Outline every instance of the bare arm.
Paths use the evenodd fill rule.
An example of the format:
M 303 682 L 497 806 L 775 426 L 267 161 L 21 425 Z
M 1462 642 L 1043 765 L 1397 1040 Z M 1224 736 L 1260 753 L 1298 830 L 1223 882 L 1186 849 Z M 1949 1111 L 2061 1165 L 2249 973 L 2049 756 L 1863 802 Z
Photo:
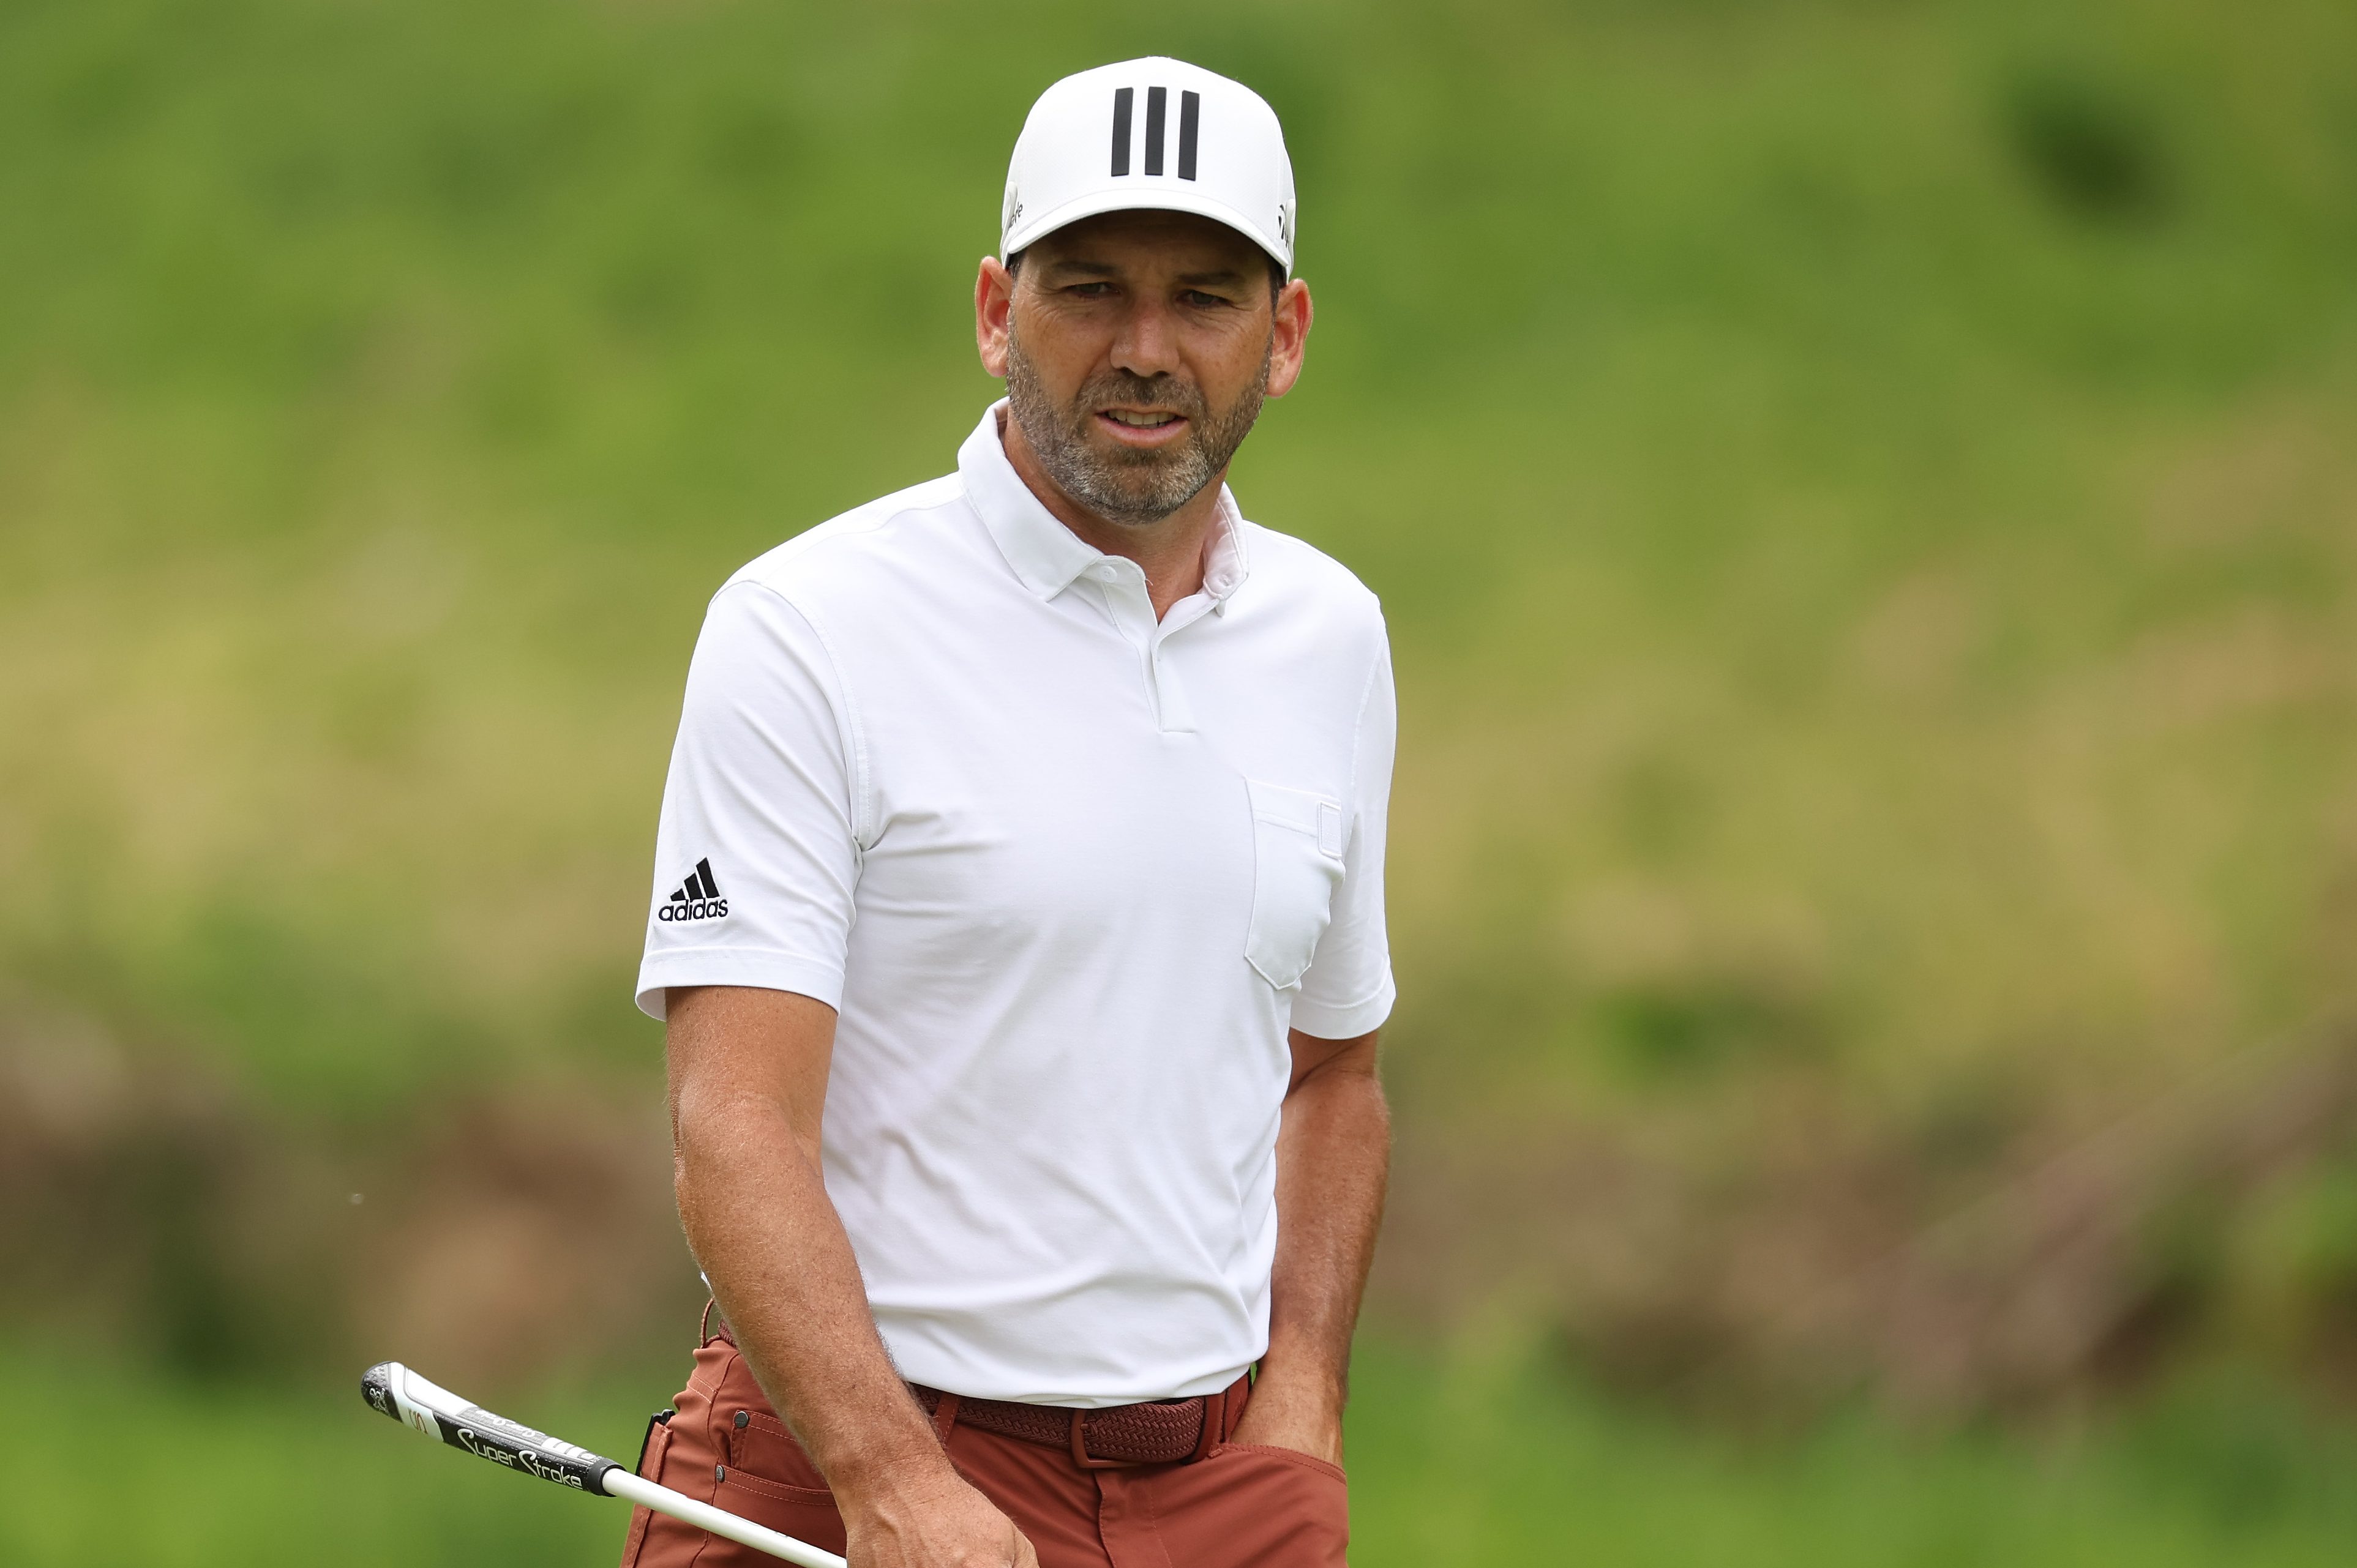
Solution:
M 1033 1568 L 1037 1557 L 1009 1520 L 954 1473 L 924 1413 L 895 1371 L 877 1333 L 849 1240 L 823 1187 L 820 1163 L 822 1119 L 836 1016 L 831 1007 L 790 992 L 701 986 L 669 991 L 667 1044 L 677 1199 L 685 1233 L 756 1379 L 831 1485 L 846 1526 L 852 1568 Z
M 1294 1031 L 1290 1034 L 1294 1077 L 1284 1105 L 1276 1157 L 1277 1242 L 1272 1279 L 1270 1344 L 1235 1441 L 1292 1448 L 1340 1464 L 1350 1347 L 1382 1211 L 1388 1166 L 1390 1119 L 1377 1074 L 1377 1034 L 1336 1042 Z

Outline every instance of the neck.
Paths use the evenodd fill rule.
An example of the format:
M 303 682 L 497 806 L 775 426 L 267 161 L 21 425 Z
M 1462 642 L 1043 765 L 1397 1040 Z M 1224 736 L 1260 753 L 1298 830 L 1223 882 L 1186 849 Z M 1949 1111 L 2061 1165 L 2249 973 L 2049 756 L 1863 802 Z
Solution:
M 999 431 L 1004 450 L 1018 476 L 1047 510 L 1081 540 L 1103 553 L 1124 557 L 1136 563 L 1144 574 L 1157 618 L 1201 587 L 1207 545 L 1217 519 L 1224 470 L 1178 510 L 1150 524 L 1112 522 L 1068 495 L 1049 475 L 1017 424 L 1000 412 Z

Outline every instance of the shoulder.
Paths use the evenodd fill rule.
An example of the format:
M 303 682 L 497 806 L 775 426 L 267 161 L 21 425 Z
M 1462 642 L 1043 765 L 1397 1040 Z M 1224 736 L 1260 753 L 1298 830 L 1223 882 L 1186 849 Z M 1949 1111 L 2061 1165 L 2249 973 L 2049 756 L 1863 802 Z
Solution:
M 1303 619 L 1355 644 L 1383 643 L 1385 633 L 1380 600 L 1348 566 L 1299 538 L 1246 521 L 1243 523 L 1247 575 L 1243 593 L 1292 618 Z
M 972 517 L 960 481 L 950 476 L 895 492 L 818 524 L 748 562 L 723 583 L 707 606 L 694 662 L 708 680 L 729 686 L 790 671 L 826 673 L 838 666 L 843 628 L 879 618 L 872 607 L 907 596 L 912 581 L 947 553 L 942 542 L 957 532 L 959 516 Z
M 721 596 L 748 585 L 768 590 L 809 616 L 849 601 L 940 559 L 942 532 L 971 513 L 959 478 L 949 475 L 898 491 L 836 516 L 781 543 L 739 568 L 720 588 Z

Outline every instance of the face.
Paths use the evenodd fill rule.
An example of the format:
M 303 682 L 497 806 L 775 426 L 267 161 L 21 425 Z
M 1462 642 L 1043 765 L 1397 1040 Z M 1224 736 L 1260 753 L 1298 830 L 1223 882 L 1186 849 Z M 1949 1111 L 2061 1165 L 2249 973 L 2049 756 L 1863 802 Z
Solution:
M 1012 418 L 1050 479 L 1071 499 L 1111 522 L 1138 525 L 1156 523 L 1188 503 L 1221 476 L 1257 417 L 1265 396 L 1283 395 L 1297 378 L 1310 313 L 1307 285 L 1295 279 L 1272 301 L 1264 252 L 1226 225 L 1187 214 L 1139 210 L 1102 215 L 1061 229 L 1031 245 L 1015 276 L 987 259 L 977 285 L 977 332 L 985 366 L 1006 381 Z

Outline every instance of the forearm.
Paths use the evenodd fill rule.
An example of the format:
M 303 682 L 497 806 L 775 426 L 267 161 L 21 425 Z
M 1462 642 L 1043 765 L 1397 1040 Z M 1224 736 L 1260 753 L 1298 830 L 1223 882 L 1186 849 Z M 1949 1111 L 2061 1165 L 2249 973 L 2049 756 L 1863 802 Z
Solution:
M 1379 1227 L 1388 1167 L 1389 1116 L 1375 1069 L 1374 1040 L 1370 1036 L 1343 1044 L 1300 1076 L 1285 1102 L 1277 1152 L 1278 1239 L 1271 1282 L 1270 1342 L 1254 1392 L 1251 1423 L 1286 1443 L 1338 1457 L 1351 1342 Z
M 683 1227 L 757 1380 L 826 1477 L 844 1518 L 851 1568 L 1037 1568 L 1036 1554 L 1011 1521 L 952 1469 L 925 1415 L 893 1369 L 874 1325 L 853 1251 L 821 1177 L 820 1140 L 835 1016 L 831 1006 L 801 994 L 754 988 L 690 987 L 669 992 L 667 1044 L 677 1193 Z
M 848 1238 L 827 1196 L 812 1151 L 802 1147 L 782 1110 L 755 1101 L 682 1107 L 675 1179 L 683 1227 L 744 1356 L 764 1391 L 837 1491 L 848 1498 L 874 1490 L 888 1477 L 904 1479 L 947 1467 L 929 1423 L 894 1370 L 876 1331 Z

